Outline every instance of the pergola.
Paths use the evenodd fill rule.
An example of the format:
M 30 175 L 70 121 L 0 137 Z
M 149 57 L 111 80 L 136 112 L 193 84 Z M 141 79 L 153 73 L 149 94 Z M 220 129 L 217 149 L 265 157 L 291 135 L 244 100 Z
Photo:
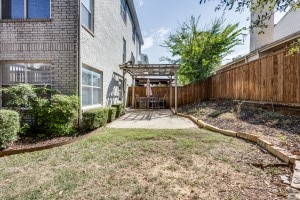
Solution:
M 120 65 L 120 69 L 123 70 L 123 80 L 125 80 L 125 76 L 127 73 L 131 76 L 133 80 L 132 99 L 132 105 L 134 105 L 134 97 L 135 93 L 134 89 L 135 83 L 135 79 L 136 77 L 155 76 L 165 76 L 169 78 L 170 80 L 170 105 L 172 105 L 172 98 L 173 94 L 172 90 L 172 86 L 171 81 L 172 83 L 172 79 L 174 76 L 175 84 L 175 98 L 174 96 L 175 102 L 175 111 L 177 114 L 177 72 L 180 67 L 180 65 L 167 64 L 137 64 L 133 65 L 127 64 L 122 64 L 124 65 Z M 125 97 L 126 93 L 125 86 L 125 81 L 123 81 L 123 87 L 122 89 L 123 93 L 123 97 Z M 123 99 L 124 106 L 126 103 L 126 98 L 124 98 Z

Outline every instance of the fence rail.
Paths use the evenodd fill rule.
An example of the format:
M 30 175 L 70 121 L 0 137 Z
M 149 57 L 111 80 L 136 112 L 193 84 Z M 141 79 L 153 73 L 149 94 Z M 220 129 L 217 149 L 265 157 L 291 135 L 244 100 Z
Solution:
M 287 56 L 287 52 L 280 52 L 243 64 L 244 65 L 233 66 L 225 72 L 225 70 L 213 76 L 208 78 L 203 82 L 199 82 L 184 86 L 178 88 L 178 106 L 195 102 L 201 99 L 208 99 L 212 98 L 221 99 L 232 99 L 269 102 L 288 104 L 292 103 L 299 104 L 300 102 L 300 54 L 293 56 Z M 166 93 L 167 106 L 170 106 L 170 87 L 153 87 L 152 90 L 154 95 L 164 96 Z M 135 93 L 141 96 L 145 96 L 146 91 L 146 87 L 135 87 Z M 130 86 L 128 102 L 131 102 L 131 88 Z M 174 93 L 174 86 L 173 88 L 173 95 Z

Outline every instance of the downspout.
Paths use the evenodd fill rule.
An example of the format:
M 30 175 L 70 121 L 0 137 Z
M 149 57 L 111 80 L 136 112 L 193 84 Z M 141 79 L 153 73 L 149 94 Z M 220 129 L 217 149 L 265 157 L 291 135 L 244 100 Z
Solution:
M 77 68 L 78 71 L 77 76 L 78 84 L 77 82 L 78 90 L 79 103 L 78 118 L 78 127 L 81 128 L 82 116 L 82 103 L 81 82 L 81 46 L 81 39 L 80 41 L 81 35 L 81 9 L 80 11 L 81 4 L 81 0 L 78 0 L 78 13 L 77 17 L 78 23 L 77 29 L 78 27 L 78 34 L 77 43 L 78 47 L 77 52 L 78 59 Z

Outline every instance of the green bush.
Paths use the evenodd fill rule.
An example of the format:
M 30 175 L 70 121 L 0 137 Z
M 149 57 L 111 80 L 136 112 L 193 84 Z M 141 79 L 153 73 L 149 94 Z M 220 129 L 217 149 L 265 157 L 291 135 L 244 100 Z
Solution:
M 123 105 L 124 104 L 115 104 L 111 106 L 117 108 L 116 116 L 117 118 L 124 114 L 125 114 L 125 109 Z
M 83 116 L 83 129 L 86 131 L 93 130 L 102 126 L 106 124 L 108 120 L 108 116 L 109 110 L 108 108 L 98 108 L 100 109 L 95 109 L 86 111 L 82 114 Z
M 16 111 L 8 110 L 0 110 L 0 148 L 6 148 L 7 145 L 12 142 L 16 141 L 18 138 L 18 132 L 20 128 L 20 122 L 19 115 Z
M 34 122 L 33 129 L 35 132 L 47 134 L 47 135 L 64 136 L 72 135 L 76 132 L 75 125 L 75 121 L 77 117 L 78 103 L 78 96 L 70 96 L 58 94 L 52 97 L 51 100 L 39 98 L 33 104 L 31 112 L 34 118 Z
M 112 122 L 116 117 L 117 109 L 116 107 L 111 107 L 109 108 L 108 109 L 108 122 Z

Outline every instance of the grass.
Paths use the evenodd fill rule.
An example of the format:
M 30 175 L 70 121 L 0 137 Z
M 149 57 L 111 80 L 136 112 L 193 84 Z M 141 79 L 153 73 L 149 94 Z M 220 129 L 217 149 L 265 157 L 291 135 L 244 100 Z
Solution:
M 105 129 L 104 131 L 82 141 L 62 147 L 43 151 L 0 158 L 0 199 L 221 199 L 243 199 L 247 193 L 247 189 L 243 190 L 243 186 L 264 188 L 264 180 L 271 179 L 269 174 L 274 171 L 266 173 L 242 162 L 236 162 L 243 158 L 258 154 L 258 156 L 270 156 L 264 154 L 260 155 L 255 146 L 236 139 L 199 129 L 175 130 L 112 129 Z M 264 191 L 260 190 L 250 197 L 264 197 Z

